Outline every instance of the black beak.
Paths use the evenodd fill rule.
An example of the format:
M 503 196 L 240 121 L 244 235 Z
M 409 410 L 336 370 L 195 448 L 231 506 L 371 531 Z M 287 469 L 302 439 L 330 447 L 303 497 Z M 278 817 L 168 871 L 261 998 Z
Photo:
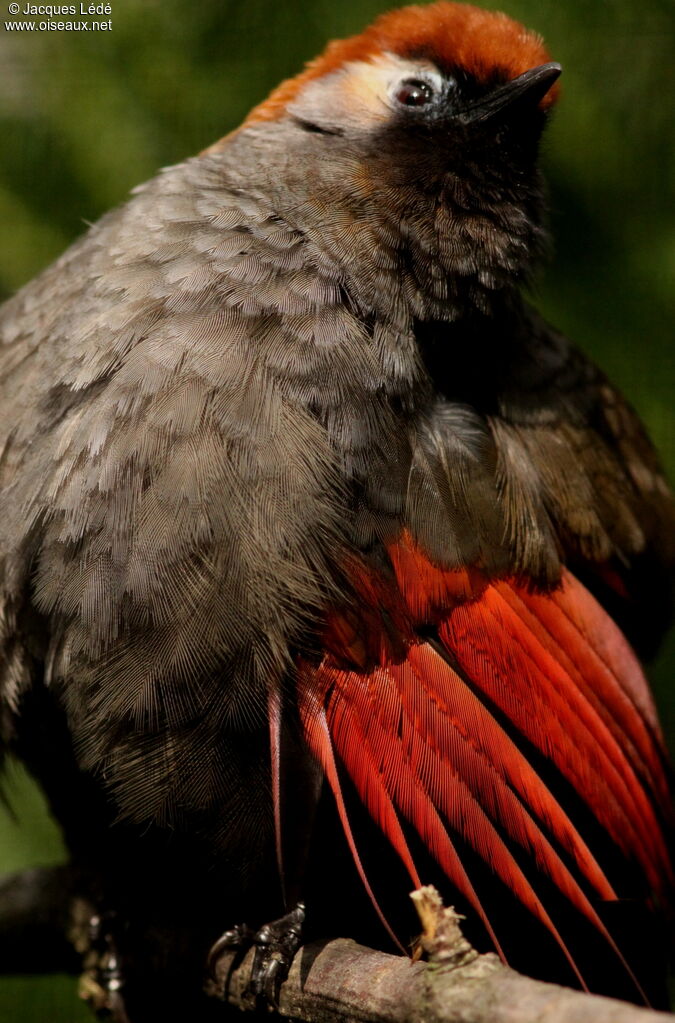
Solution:
M 467 106 L 460 115 L 460 120 L 466 124 L 484 124 L 508 111 L 525 108 L 533 109 L 548 91 L 561 73 L 562 69 L 558 63 L 551 62 L 525 72 L 518 77 L 497 88 L 492 92 Z

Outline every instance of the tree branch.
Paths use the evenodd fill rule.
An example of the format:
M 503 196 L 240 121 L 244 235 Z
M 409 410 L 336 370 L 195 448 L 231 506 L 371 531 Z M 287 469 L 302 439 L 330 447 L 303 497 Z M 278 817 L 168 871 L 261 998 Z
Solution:
M 78 972 L 80 959 L 67 937 L 70 927 L 71 907 L 77 882 L 71 867 L 65 865 L 24 870 L 0 878 L 0 969 L 2 973 Z
M 279 1012 L 282 1017 L 302 1023 L 660 1023 L 674 1022 L 674 1016 L 532 980 L 504 966 L 494 954 L 479 955 L 460 933 L 459 918 L 452 909 L 444 909 L 436 890 L 427 888 L 413 894 L 423 929 L 420 945 L 430 958 L 428 964 L 378 952 L 345 939 L 311 943 L 297 952 L 287 981 L 281 987 Z M 72 911 L 77 879 L 69 866 L 20 872 L 0 880 L 0 967 L 3 972 L 79 971 L 81 963 L 64 936 L 72 927 Z M 220 957 L 206 991 L 242 1010 L 254 1010 L 248 987 L 254 951 L 245 955 L 230 949 Z
M 479 955 L 462 936 L 455 911 L 443 908 L 435 889 L 422 889 L 413 895 L 425 931 L 420 942 L 429 956 L 429 963 L 413 962 L 402 957 L 377 952 L 345 939 L 314 943 L 301 949 L 294 959 L 288 979 L 281 987 L 279 1010 L 281 1016 L 304 1023 L 657 1023 L 675 1020 L 672 1014 L 642 1009 L 618 1000 L 584 994 L 573 990 L 529 979 L 504 966 L 494 954 Z M 253 955 L 251 951 L 240 961 L 240 954 L 228 950 L 218 962 L 208 992 L 245 1011 L 255 1008 L 247 991 Z

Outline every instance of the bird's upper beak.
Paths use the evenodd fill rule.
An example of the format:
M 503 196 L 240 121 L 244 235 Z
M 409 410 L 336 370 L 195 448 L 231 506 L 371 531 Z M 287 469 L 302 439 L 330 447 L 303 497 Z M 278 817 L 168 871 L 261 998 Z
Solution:
M 548 91 L 562 72 L 561 64 L 550 62 L 525 72 L 516 78 L 498 87 L 491 92 L 465 107 L 460 116 L 461 121 L 466 124 L 484 124 L 515 108 L 534 108 Z

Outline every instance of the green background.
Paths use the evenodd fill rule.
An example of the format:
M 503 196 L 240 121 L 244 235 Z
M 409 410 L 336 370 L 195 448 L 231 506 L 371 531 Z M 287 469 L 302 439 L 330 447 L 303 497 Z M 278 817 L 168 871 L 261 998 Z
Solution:
M 223 0 L 126 0 L 112 3 L 111 33 L 7 32 L 7 3 L 0 0 L 0 298 L 11 294 L 52 259 L 91 222 L 159 167 L 193 154 L 232 128 L 281 79 L 295 72 L 330 39 L 360 31 L 373 16 L 391 5 L 377 0 L 256 0 L 246 3 Z M 671 479 L 675 478 L 675 349 L 671 332 L 675 307 L 675 85 L 674 76 L 675 4 L 670 0 L 509 0 L 506 12 L 541 32 L 564 69 L 562 102 L 546 137 L 543 158 L 550 184 L 555 253 L 538 286 L 536 300 L 548 318 L 590 352 L 621 387 L 645 419 L 667 465 Z M 0 871 L 58 860 L 63 849 L 38 793 L 18 770 L 13 770 L 9 788 L 18 821 L 0 810 Z M 75 984 L 70 978 L 1 979 L 0 1021 L 72 1023 L 90 1018 L 75 1000 Z M 650 672 L 671 746 L 675 748 L 675 703 L 671 682 L 675 661 L 674 637 Z

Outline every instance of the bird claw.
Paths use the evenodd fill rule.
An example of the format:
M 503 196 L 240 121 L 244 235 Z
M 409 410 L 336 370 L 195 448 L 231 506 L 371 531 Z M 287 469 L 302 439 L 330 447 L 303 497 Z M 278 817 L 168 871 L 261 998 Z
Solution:
M 247 950 L 253 944 L 255 937 L 255 932 L 243 923 L 235 925 L 223 933 L 212 945 L 207 957 L 207 970 L 210 977 L 215 978 L 217 962 L 225 951 L 235 949 Z
M 125 979 L 118 944 L 119 935 L 122 926 L 116 913 L 109 912 L 104 914 L 92 913 L 87 925 L 87 947 L 84 959 L 84 969 L 79 982 L 80 994 L 98 1018 L 116 1023 L 129 1023 L 124 997 Z
M 208 956 L 207 965 L 210 975 L 215 978 L 217 961 L 225 951 L 233 949 L 246 950 L 253 945 L 255 952 L 247 992 L 256 1004 L 264 1003 L 277 1010 L 281 985 L 286 979 L 293 959 L 302 941 L 302 930 L 305 917 L 305 905 L 299 902 L 289 913 L 278 919 L 262 926 L 256 933 L 245 924 L 240 924 L 225 932 L 213 945 Z
M 302 942 L 302 931 L 305 918 L 305 905 L 299 902 L 289 913 L 280 918 L 262 926 L 254 936 L 255 954 L 248 989 L 256 1001 L 263 1000 L 277 1010 L 281 985 L 286 979 L 293 959 Z

